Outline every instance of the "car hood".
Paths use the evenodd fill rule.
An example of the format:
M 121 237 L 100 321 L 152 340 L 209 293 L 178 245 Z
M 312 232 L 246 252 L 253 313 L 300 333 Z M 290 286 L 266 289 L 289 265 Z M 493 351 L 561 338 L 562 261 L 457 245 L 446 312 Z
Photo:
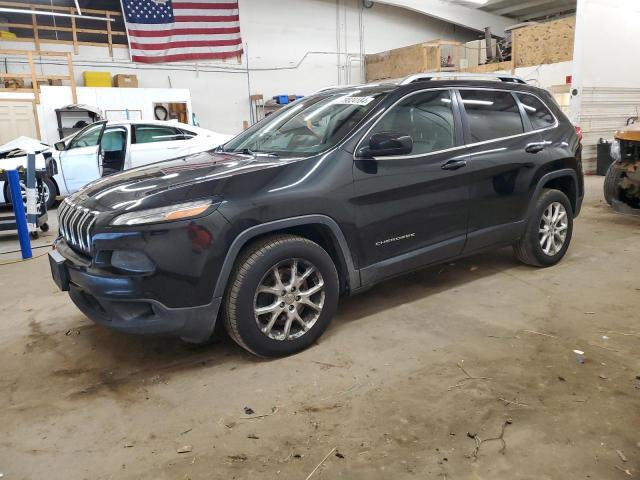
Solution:
M 219 197 L 223 196 L 224 180 L 234 176 L 282 166 L 297 159 L 283 159 L 266 156 L 259 156 L 219 153 L 210 151 L 132 169 L 92 182 L 71 197 L 70 201 L 91 209 L 103 212 L 108 211 L 119 213 L 167 205 L 204 198 Z

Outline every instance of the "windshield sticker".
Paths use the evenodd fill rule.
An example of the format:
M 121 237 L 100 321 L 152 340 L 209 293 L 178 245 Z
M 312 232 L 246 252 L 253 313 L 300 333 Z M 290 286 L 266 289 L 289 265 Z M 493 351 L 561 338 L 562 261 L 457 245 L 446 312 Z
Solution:
M 355 97 L 352 96 L 343 98 L 336 102 L 336 104 L 349 105 L 358 105 L 363 106 L 367 105 L 373 101 L 375 97 L 366 96 L 368 97 Z

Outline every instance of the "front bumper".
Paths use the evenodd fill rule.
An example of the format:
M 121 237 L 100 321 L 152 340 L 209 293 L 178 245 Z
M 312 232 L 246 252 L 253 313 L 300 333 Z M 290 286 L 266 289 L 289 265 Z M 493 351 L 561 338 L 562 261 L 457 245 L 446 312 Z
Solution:
M 181 307 L 168 307 L 159 300 L 145 297 L 144 288 L 137 277 L 101 275 L 92 270 L 89 260 L 77 254 L 62 242 L 58 242 L 57 249 L 49 253 L 49 258 L 53 279 L 61 290 L 68 291 L 72 301 L 87 317 L 96 323 L 124 332 L 134 334 L 177 336 L 190 343 L 201 343 L 206 341 L 212 336 L 222 298 L 213 298 L 210 303 L 204 305 Z

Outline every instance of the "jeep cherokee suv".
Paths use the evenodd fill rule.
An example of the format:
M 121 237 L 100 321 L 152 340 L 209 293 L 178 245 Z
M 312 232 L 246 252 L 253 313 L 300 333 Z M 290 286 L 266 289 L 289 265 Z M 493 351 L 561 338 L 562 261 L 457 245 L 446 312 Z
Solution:
M 76 306 L 95 322 L 132 333 L 173 334 L 193 343 L 210 339 L 219 319 L 237 344 L 260 356 L 281 356 L 299 351 L 318 339 L 334 316 L 340 294 L 354 294 L 395 275 L 496 247 L 512 244 L 519 260 L 542 268 L 556 264 L 566 253 L 583 197 L 580 137 L 548 93 L 509 76 L 500 81 L 437 79 L 425 74 L 383 84 L 328 89 L 298 101 L 253 126 L 217 150 L 138 168 L 96 181 L 64 201 L 59 210 L 60 235 L 50 256 L 53 278 L 62 290 L 67 290 Z

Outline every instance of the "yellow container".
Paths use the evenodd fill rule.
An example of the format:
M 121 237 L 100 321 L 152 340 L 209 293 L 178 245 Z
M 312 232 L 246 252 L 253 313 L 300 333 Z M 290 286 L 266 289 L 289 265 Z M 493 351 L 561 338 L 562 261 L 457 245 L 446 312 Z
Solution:
M 13 39 L 17 38 L 15 34 L 14 33 L 2 30 L 0 30 L 0 39 Z
M 83 73 L 84 85 L 87 87 L 111 87 L 112 84 L 111 79 L 111 74 L 108 72 L 84 71 Z

